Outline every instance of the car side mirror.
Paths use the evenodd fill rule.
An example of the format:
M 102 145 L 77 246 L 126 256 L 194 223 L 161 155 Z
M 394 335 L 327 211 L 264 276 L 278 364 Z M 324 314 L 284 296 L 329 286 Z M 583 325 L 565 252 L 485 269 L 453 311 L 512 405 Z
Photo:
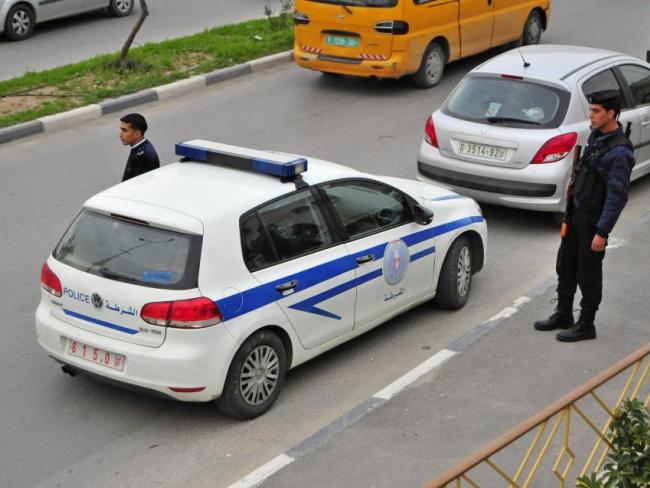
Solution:
M 415 222 L 421 225 L 428 225 L 433 219 L 434 214 L 430 209 L 422 206 L 417 203 L 414 207 L 414 212 Z

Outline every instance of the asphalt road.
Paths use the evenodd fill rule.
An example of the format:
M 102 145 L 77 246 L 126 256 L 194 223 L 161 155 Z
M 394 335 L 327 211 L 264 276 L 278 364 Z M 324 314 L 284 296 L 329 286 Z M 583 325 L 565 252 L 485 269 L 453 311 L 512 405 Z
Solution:
M 34 36 L 26 41 L 18 42 L 10 42 L 0 35 L 0 80 L 22 75 L 25 71 L 37 71 L 79 61 L 103 53 L 119 51 L 136 20 L 139 12 L 138 0 L 132 16 L 121 18 L 113 18 L 104 11 L 100 11 L 37 25 Z M 148 3 L 150 14 L 137 36 L 134 46 L 148 42 L 159 41 L 199 32 L 211 27 L 245 20 L 264 17 L 264 0 L 153 0 Z M 280 0 L 271 0 L 272 9 L 278 11 L 280 7 Z
M 33 317 L 38 300 L 40 266 L 86 198 L 119 180 L 128 152 L 118 142 L 118 116 L 108 116 L 78 127 L 43 134 L 0 146 L 0 220 L 2 227 L 0 298 L 2 340 L 0 352 L 0 486 L 9 488 L 92 487 L 224 487 L 296 444 L 370 396 L 552 275 L 558 230 L 548 215 L 485 206 L 490 234 L 488 265 L 475 279 L 471 301 L 461 312 L 447 313 L 426 304 L 290 372 L 284 390 L 275 407 L 266 415 L 251 422 L 236 422 L 220 416 L 213 406 L 175 403 L 127 392 L 81 377 L 65 377 L 36 344 Z M 355 79 L 331 80 L 289 65 L 229 82 L 171 101 L 139 107 L 150 121 L 150 136 L 165 161 L 171 161 L 174 142 L 196 137 L 318 156 L 376 173 L 404 176 L 415 175 L 415 156 L 426 118 L 467 71 L 498 51 L 452 64 L 441 84 L 433 90 L 416 90 L 408 80 L 379 82 Z M 593 0 L 557 0 L 553 27 L 542 40 L 547 43 L 572 43 L 606 47 L 644 57 L 649 7 L 645 0 L 603 1 L 593 10 Z M 635 184 L 621 225 L 650 209 L 648 181 Z M 611 29 L 595 33 L 592 25 L 625 25 L 625 36 Z M 577 22 L 588 8 L 590 23 Z

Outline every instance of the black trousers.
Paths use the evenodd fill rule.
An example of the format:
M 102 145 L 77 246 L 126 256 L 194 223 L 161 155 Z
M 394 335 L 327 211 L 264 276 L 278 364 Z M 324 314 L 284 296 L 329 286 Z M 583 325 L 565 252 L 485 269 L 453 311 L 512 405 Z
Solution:
M 558 277 L 558 283 L 557 290 L 559 307 L 573 307 L 573 300 L 578 285 L 582 294 L 581 305 L 581 317 L 585 320 L 592 322 L 599 307 L 602 297 L 602 264 L 605 252 L 596 252 L 591 250 L 591 244 L 596 232 L 597 215 L 576 209 L 572 213 L 569 223 L 568 233 L 562 240 L 557 256 L 556 269 Z

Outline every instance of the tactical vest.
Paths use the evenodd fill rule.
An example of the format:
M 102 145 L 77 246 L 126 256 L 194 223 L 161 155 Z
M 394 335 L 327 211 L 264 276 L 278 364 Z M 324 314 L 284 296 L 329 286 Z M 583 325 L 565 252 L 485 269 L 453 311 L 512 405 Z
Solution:
M 576 168 L 571 189 L 574 197 L 579 201 L 580 205 L 591 211 L 598 213 L 602 211 L 605 201 L 607 188 L 605 179 L 601 177 L 596 168 L 599 161 L 606 153 L 615 147 L 620 146 L 626 146 L 633 152 L 633 147 L 628 138 L 622 134 L 617 134 L 600 142 L 596 142 L 588 145 L 584 153 L 578 162 Z

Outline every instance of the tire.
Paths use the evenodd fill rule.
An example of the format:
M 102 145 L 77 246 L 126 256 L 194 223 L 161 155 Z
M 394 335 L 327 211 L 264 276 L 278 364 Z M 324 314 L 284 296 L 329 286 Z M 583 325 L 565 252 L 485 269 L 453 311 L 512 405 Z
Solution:
M 443 263 L 439 278 L 437 291 L 434 300 L 437 305 L 442 308 L 452 310 L 457 310 L 463 307 L 466 303 L 470 294 L 472 278 L 472 267 L 473 269 L 471 246 L 469 239 L 464 236 L 460 236 L 453 243 L 449 249 Z
M 217 406 L 222 413 L 238 419 L 252 419 L 261 415 L 269 409 L 275 401 L 283 384 L 287 366 L 286 353 L 283 343 L 277 335 L 269 331 L 262 331 L 253 335 L 244 342 L 235 355 L 229 368 L 222 394 L 217 400 Z
M 429 45 L 424 54 L 422 60 L 419 70 L 413 75 L 413 79 L 416 85 L 423 88 L 429 88 L 438 84 L 443 75 L 446 59 L 445 55 L 441 46 L 435 42 Z
M 134 0 L 111 0 L 108 7 L 108 11 L 112 16 L 117 17 L 122 17 L 130 15 L 132 13 L 134 6 Z
M 10 9 L 5 20 L 5 36 L 9 39 L 15 41 L 24 40 L 32 36 L 34 30 L 35 20 L 35 15 L 31 8 L 25 4 L 17 4 Z
M 534 11 L 530 13 L 524 27 L 523 32 L 519 44 L 521 46 L 539 44 L 543 29 L 543 24 L 540 12 Z

